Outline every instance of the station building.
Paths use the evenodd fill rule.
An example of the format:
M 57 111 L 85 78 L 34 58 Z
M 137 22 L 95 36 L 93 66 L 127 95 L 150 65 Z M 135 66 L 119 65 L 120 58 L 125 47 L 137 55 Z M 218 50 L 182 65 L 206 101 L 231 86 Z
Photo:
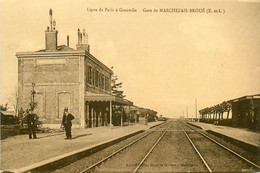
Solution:
M 52 20 L 52 10 L 50 10 L 50 25 L 45 32 L 45 49 L 33 52 L 17 52 L 16 55 L 18 59 L 18 108 L 28 109 L 32 100 L 36 103 L 36 107 L 34 111 L 42 122 L 44 126 L 53 127 L 59 127 L 63 116 L 64 107 L 68 107 L 70 113 L 74 114 L 73 127 L 91 128 L 109 124 L 112 125 L 112 109 L 113 105 L 119 105 L 130 106 L 134 104 L 130 101 L 111 95 L 111 78 L 113 71 L 92 55 L 90 53 L 90 47 L 87 40 L 88 35 L 84 31 L 82 32 L 78 28 L 78 42 L 75 49 L 69 47 L 69 38 L 67 35 L 67 45 L 58 45 L 58 32 L 55 28 L 56 22 Z
M 254 95 L 248 95 L 241 97 L 232 99 L 227 101 L 228 104 L 230 104 L 230 108 L 228 109 L 223 108 L 219 109 L 217 113 L 213 111 L 209 108 L 205 108 L 206 112 L 207 113 L 202 113 L 203 110 L 200 111 L 201 117 L 200 121 L 203 122 L 211 123 L 236 127 L 254 129 L 252 130 L 259 131 L 260 129 L 260 94 L 256 94 Z M 224 118 L 224 114 L 225 112 L 226 116 Z
M 260 94 L 255 94 L 257 95 L 249 95 L 233 99 L 228 101 L 229 102 L 231 103 L 232 107 L 232 125 L 238 127 L 259 129 L 260 125 Z

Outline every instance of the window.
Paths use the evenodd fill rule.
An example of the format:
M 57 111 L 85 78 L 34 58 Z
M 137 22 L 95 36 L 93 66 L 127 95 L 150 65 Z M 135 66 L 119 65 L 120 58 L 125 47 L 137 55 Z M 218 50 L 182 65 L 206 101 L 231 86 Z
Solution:
M 95 72 L 93 68 L 92 69 L 91 73 L 92 71 L 91 75 L 91 79 L 93 80 L 91 80 L 91 84 L 94 85 L 94 80 L 95 80 L 94 76 Z
M 91 66 L 89 66 L 88 71 L 88 83 L 92 85 L 93 83 L 93 70 Z
M 95 72 L 95 86 L 98 87 L 99 85 L 99 73 L 97 69 Z
M 108 91 L 109 91 L 109 80 L 107 76 L 105 76 L 105 90 Z
M 103 89 L 104 89 L 104 75 L 102 73 L 100 76 L 100 88 Z

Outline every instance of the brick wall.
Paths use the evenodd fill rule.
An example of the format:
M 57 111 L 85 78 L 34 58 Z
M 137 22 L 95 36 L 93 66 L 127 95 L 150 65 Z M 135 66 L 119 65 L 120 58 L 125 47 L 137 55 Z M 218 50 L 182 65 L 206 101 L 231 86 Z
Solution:
M 34 111 L 40 118 L 44 125 L 50 124 L 53 125 L 61 123 L 64 107 L 69 107 L 69 112 L 73 114 L 76 117 L 72 124 L 77 124 L 84 128 L 85 122 L 84 117 L 86 117 L 85 104 L 84 99 L 86 91 L 99 94 L 110 94 L 111 90 L 111 71 L 103 64 L 90 54 L 83 52 L 82 53 L 77 51 L 73 52 L 60 52 L 38 53 L 24 53 L 20 58 L 18 54 L 18 108 L 22 107 L 25 110 L 29 108 L 29 104 L 31 99 L 32 83 L 36 83 L 34 89 L 36 91 L 35 100 L 38 105 Z M 104 76 L 108 77 L 107 90 L 97 87 L 93 83 L 92 85 L 87 83 L 88 79 L 88 70 L 90 65 L 93 70 L 98 70 L 99 74 L 103 74 Z
M 75 116 L 74 124 L 79 124 L 80 119 L 79 114 L 79 58 L 76 56 L 72 56 L 68 57 L 63 57 L 58 60 L 54 60 L 46 58 L 27 58 L 19 59 L 18 66 L 18 78 L 19 87 L 18 85 L 19 99 L 19 109 L 21 106 L 25 109 L 29 108 L 29 105 L 31 97 L 32 83 L 35 83 L 35 100 L 38 105 L 35 111 L 39 116 L 41 121 L 45 124 L 58 124 L 61 122 L 62 114 L 64 107 L 67 106 L 69 107 L 69 111 Z
M 98 64 L 91 60 L 90 58 L 86 57 L 86 61 L 85 65 L 86 65 L 85 69 L 86 87 L 86 91 L 93 93 L 100 94 L 109 94 L 111 91 L 111 74 L 108 72 L 102 67 Z M 94 73 L 97 69 L 99 73 L 99 74 L 103 74 L 104 76 L 108 77 L 109 84 L 108 82 L 109 89 L 107 90 L 99 88 L 101 87 L 96 87 L 93 83 L 92 85 L 88 83 L 88 74 L 90 65 L 91 67 L 94 71 Z M 94 74 L 94 81 L 95 79 L 95 72 Z

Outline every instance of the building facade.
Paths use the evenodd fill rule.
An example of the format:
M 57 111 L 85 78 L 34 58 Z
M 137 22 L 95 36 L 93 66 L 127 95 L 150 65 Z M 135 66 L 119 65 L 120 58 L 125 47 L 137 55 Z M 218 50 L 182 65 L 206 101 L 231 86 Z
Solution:
M 112 95 L 111 92 L 111 77 L 113 73 L 111 69 L 106 66 L 96 58 L 90 54 L 90 47 L 87 41 L 87 35 L 83 29 L 82 33 L 78 28 L 78 41 L 76 50 L 70 47 L 69 46 L 69 37 L 67 37 L 67 45 L 58 46 L 58 39 L 57 41 L 58 32 L 55 28 L 55 21 L 52 20 L 52 10 L 50 10 L 50 25 L 45 32 L 45 49 L 33 52 L 20 52 L 16 53 L 18 60 L 18 108 L 27 109 L 32 101 L 36 103 L 36 107 L 34 111 L 38 116 L 45 126 L 57 127 L 61 124 L 64 108 L 68 107 L 69 111 L 75 116 L 75 120 L 73 121 L 74 127 L 96 127 L 110 123 L 112 126 L 112 105 L 132 105 L 133 103 L 129 101 Z
M 234 99 L 228 101 L 232 104 L 232 125 L 238 127 L 247 128 L 251 128 L 255 130 L 259 130 L 260 123 L 259 118 L 260 120 L 260 94 L 256 94 L 258 95 L 250 95 Z
M 200 120 L 202 122 L 212 123 L 217 124 L 231 126 L 243 128 L 247 128 L 260 131 L 259 130 L 260 124 L 260 114 L 259 109 L 260 111 L 260 94 L 255 94 L 257 95 L 249 95 L 229 100 L 229 101 L 210 107 L 205 108 L 199 111 L 201 115 Z M 227 116 L 222 116 L 225 114 Z

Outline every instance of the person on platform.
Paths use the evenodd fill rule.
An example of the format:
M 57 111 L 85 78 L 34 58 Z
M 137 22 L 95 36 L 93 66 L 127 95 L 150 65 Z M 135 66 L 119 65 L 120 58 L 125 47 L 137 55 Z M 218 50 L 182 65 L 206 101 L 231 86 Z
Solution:
M 145 125 L 148 125 L 148 118 L 149 114 L 148 113 L 145 117 Z
M 37 139 L 36 132 L 35 134 L 36 126 L 36 115 L 32 113 L 32 110 L 30 109 L 27 115 L 27 122 L 29 134 L 29 139 L 32 139 L 32 135 L 33 135 L 33 139 Z
M 62 121 L 62 125 L 65 129 L 66 133 L 66 138 L 64 139 L 72 139 L 71 130 L 72 122 L 70 121 L 74 119 L 74 116 L 68 112 L 68 108 L 67 107 L 64 109 L 64 113 Z

